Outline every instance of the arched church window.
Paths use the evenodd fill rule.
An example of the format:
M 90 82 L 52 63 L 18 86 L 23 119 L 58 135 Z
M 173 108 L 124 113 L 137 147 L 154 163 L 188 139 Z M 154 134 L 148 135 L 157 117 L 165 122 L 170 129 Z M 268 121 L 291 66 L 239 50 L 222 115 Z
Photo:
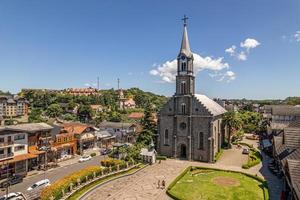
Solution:
M 198 145 L 198 149 L 203 149 L 204 147 L 204 140 L 203 142 L 204 137 L 203 132 L 199 132 L 198 135 L 197 139 Z
M 185 94 L 186 92 L 186 84 L 184 80 L 182 83 L 181 81 L 180 88 L 181 90 L 181 94 Z
M 181 71 L 186 71 L 186 62 L 182 62 L 181 65 Z
M 169 136 L 168 129 L 165 129 L 164 136 L 164 145 L 169 145 Z
M 186 114 L 186 105 L 187 104 L 183 103 L 182 102 L 181 107 L 182 114 Z

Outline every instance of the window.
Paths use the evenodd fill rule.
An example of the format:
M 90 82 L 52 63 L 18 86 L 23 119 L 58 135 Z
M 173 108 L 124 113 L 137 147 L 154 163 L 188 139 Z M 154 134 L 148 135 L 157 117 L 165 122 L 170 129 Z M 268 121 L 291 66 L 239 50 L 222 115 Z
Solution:
M 184 128 L 185 130 L 187 126 L 186 123 L 182 122 L 181 124 L 180 122 L 180 129 L 184 130 Z
M 182 81 L 180 87 L 181 92 L 180 90 L 181 94 L 185 94 L 186 92 L 186 85 L 185 81 Z
M 169 145 L 169 136 L 168 129 L 166 129 L 164 133 L 164 145 Z
M 4 153 L 4 149 L 0 149 L 0 155 L 3 155 Z
M 181 64 L 181 71 L 186 71 L 186 63 L 184 62 L 182 63 Z
M 182 114 L 186 114 L 186 105 L 187 104 L 183 103 L 182 102 L 181 107 Z
M 19 146 L 14 147 L 14 150 L 15 152 L 25 150 L 25 146 L 23 145 Z
M 2 136 L 0 139 L 0 143 L 4 143 L 4 138 Z
M 199 132 L 201 133 L 198 133 L 198 139 L 197 137 L 198 143 L 198 149 L 203 149 L 204 147 L 204 140 L 203 142 L 204 137 L 203 132 Z
M 21 134 L 19 135 L 15 135 L 14 138 L 15 142 L 17 140 L 21 140 L 25 139 L 25 134 Z

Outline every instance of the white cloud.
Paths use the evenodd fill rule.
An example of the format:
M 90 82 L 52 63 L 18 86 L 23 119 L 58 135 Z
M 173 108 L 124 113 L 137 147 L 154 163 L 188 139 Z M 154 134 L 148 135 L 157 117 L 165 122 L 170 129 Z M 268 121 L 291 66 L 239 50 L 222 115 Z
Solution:
M 232 71 L 227 71 L 224 73 L 220 72 L 220 73 L 209 74 L 210 77 L 215 78 L 216 78 L 216 80 L 220 82 L 221 81 L 231 82 L 232 81 L 236 79 L 236 74 Z
M 194 67 L 194 72 L 197 73 L 200 71 L 205 69 L 215 71 L 220 71 L 224 69 L 228 69 L 229 68 L 229 64 L 223 61 L 223 57 L 217 58 L 216 59 L 211 57 L 203 57 L 199 55 L 194 53 L 193 55 L 194 57 L 194 63 L 193 61 Z M 148 72 L 152 75 L 161 77 L 161 79 L 165 82 L 166 82 L 170 83 L 175 81 L 177 70 L 177 60 L 175 59 L 171 61 L 168 61 L 160 65 L 155 65 L 153 66 L 157 69 L 153 69 Z
M 294 34 L 294 38 L 295 38 L 297 42 L 300 42 L 300 31 L 298 31 Z
M 236 49 L 238 48 L 234 45 L 226 49 L 225 48 L 225 52 L 229 54 L 230 56 L 234 57 L 239 60 L 242 61 L 248 60 L 247 59 L 247 58 L 250 52 L 250 49 L 253 49 L 260 45 L 260 44 L 257 40 L 249 38 L 248 38 L 244 40 L 246 41 L 240 43 L 240 49 Z M 243 48 L 247 50 L 246 51 L 244 50 L 243 49 Z
M 84 86 L 89 87 L 91 87 L 91 84 L 87 83 L 85 83 Z
M 243 61 L 247 60 L 247 56 L 244 51 L 242 51 L 237 55 L 237 59 Z
M 261 44 L 255 39 L 249 38 L 248 37 L 245 41 L 240 43 L 240 47 L 247 49 L 248 52 L 249 50 L 255 48 Z
M 225 49 L 225 52 L 231 54 L 229 55 L 233 56 L 235 55 L 235 51 L 236 47 L 237 46 L 233 45 L 229 48 Z

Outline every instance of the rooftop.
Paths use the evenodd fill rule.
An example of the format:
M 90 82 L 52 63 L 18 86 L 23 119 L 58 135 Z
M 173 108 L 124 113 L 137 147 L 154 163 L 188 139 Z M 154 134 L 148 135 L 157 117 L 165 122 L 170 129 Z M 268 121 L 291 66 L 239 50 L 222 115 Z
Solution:
M 199 94 L 195 94 L 195 96 L 199 102 L 203 104 L 204 108 L 205 106 L 206 108 L 213 116 L 217 116 L 222 114 L 226 112 L 227 112 L 223 107 L 216 102 L 204 95 Z

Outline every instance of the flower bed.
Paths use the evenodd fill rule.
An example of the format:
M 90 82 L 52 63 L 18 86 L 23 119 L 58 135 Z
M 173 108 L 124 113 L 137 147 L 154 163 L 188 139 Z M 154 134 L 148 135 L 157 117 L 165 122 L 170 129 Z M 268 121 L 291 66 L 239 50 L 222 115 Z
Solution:
M 121 160 L 108 158 L 109 159 L 101 160 L 101 165 L 105 167 L 116 167 L 118 165 L 123 165 L 121 166 L 126 165 L 125 161 Z
M 99 176 L 102 171 L 102 168 L 98 166 L 89 166 L 77 172 L 71 174 L 55 182 L 49 186 L 42 190 L 41 197 L 42 200 L 48 200 L 52 197 L 56 200 L 61 199 L 63 195 L 63 191 L 66 192 L 71 190 L 70 185 L 76 186 L 82 182 L 86 182 L 87 181 L 95 176 Z

